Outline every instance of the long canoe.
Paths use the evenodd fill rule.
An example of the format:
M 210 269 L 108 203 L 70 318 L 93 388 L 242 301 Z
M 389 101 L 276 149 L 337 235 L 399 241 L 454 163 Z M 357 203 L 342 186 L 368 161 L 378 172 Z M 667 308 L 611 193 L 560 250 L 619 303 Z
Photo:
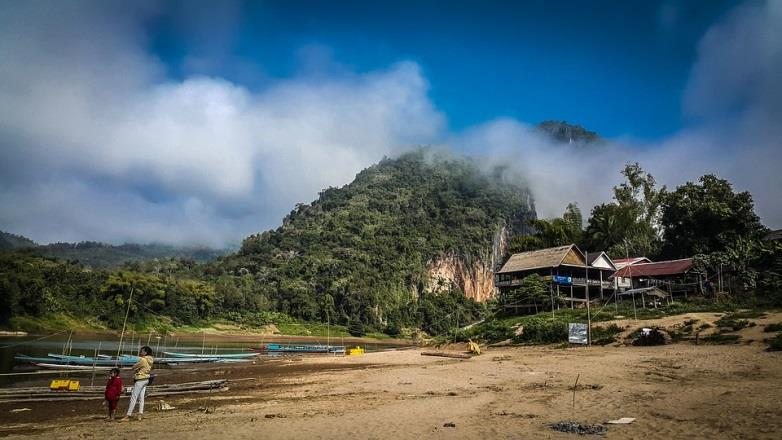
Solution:
M 191 353 L 169 352 L 163 352 L 163 354 L 173 358 L 201 358 L 224 359 L 240 359 L 256 357 L 259 353 L 253 352 L 236 353 L 224 354 L 195 354 Z
M 101 366 L 79 365 L 57 364 L 38 362 L 31 362 L 34 366 L 47 369 L 53 369 L 76 370 L 82 370 L 89 371 L 94 369 L 97 370 L 110 370 L 115 367 L 109 366 Z
M 75 356 L 65 357 L 34 357 L 23 355 L 18 355 L 13 358 L 18 361 L 35 364 L 35 363 L 66 366 L 83 366 L 91 368 L 95 366 L 115 367 L 113 366 L 128 367 L 133 366 L 138 360 L 138 358 L 132 357 L 121 357 L 118 359 L 101 359 L 90 357 L 79 357 Z M 219 361 L 224 359 L 210 357 L 201 357 L 197 358 L 157 358 L 154 362 L 158 365 L 165 365 L 191 363 L 207 363 Z
M 89 357 L 81 358 L 68 358 L 34 357 L 23 355 L 18 355 L 13 358 L 18 361 L 31 363 L 36 362 L 62 365 L 115 366 L 131 366 L 137 362 L 137 360 L 128 358 L 112 359 L 97 359 Z
M 266 344 L 254 350 L 261 352 L 286 353 L 345 353 L 345 346 L 315 345 L 293 345 L 271 344 Z

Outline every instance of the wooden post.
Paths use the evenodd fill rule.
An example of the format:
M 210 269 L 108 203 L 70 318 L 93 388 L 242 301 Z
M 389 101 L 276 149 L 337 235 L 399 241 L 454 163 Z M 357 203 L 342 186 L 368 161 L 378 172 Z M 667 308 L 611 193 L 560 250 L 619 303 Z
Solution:
M 587 313 L 588 321 L 588 328 L 587 337 L 588 345 L 592 344 L 591 343 L 591 323 L 590 304 L 589 289 L 588 266 L 588 251 L 585 254 L 585 271 L 586 281 L 585 279 L 586 284 L 585 288 Z
M 601 302 L 604 298 L 603 283 L 602 270 L 599 271 L 600 289 L 600 296 Z
M 574 300 L 573 302 L 574 295 L 573 284 L 571 281 L 570 290 L 570 308 L 573 309 L 574 309 Z

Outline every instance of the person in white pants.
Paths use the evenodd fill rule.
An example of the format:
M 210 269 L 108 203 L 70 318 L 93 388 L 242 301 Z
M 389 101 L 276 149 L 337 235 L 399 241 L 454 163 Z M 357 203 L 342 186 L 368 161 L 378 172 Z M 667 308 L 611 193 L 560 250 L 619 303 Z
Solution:
M 142 420 L 144 409 L 144 401 L 146 389 L 149 384 L 153 362 L 151 347 L 145 346 L 140 348 L 139 357 L 139 361 L 133 365 L 134 375 L 134 385 L 132 391 L 130 402 L 126 417 L 119 421 L 125 421 L 129 420 L 133 413 L 134 407 L 138 401 L 138 414 L 137 419 Z

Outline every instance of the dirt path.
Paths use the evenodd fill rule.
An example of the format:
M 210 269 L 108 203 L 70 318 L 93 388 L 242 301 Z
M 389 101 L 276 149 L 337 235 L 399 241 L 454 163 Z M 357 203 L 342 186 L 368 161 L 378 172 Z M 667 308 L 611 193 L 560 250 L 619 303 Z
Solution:
M 606 438 L 680 438 L 701 439 L 724 438 L 777 438 L 782 426 L 782 355 L 746 345 L 710 346 L 679 344 L 660 347 L 599 347 L 560 349 L 541 347 L 514 347 L 488 350 L 484 355 L 466 361 L 421 356 L 418 350 L 376 353 L 360 357 L 315 359 L 215 370 L 205 376 L 253 379 L 235 382 L 230 392 L 211 396 L 195 396 L 166 400 L 177 409 L 163 412 L 154 409 L 155 401 L 150 402 L 145 422 L 103 423 L 99 403 L 61 403 L 51 407 L 30 405 L 32 411 L 11 414 L 9 405 L 0 405 L 1 434 L 39 438 L 166 438 L 263 438 L 280 439 L 311 438 L 577 438 L 549 430 L 547 424 L 563 420 L 597 423 L 620 417 L 637 417 L 632 425 L 610 427 Z M 577 375 L 581 375 L 574 405 L 572 387 Z

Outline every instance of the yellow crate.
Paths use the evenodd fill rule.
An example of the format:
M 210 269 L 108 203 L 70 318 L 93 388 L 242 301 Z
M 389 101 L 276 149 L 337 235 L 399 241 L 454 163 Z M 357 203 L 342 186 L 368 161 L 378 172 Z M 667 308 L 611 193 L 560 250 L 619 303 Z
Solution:
M 80 391 L 80 383 L 78 380 L 60 379 L 51 380 L 50 387 L 51 390 L 70 391 Z
M 50 389 L 53 390 L 58 390 L 67 389 L 69 385 L 70 381 L 71 380 L 63 379 L 55 379 L 51 381 L 50 385 Z

